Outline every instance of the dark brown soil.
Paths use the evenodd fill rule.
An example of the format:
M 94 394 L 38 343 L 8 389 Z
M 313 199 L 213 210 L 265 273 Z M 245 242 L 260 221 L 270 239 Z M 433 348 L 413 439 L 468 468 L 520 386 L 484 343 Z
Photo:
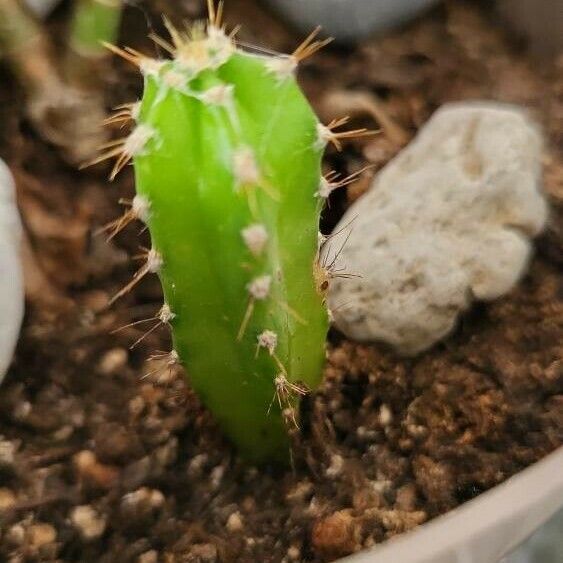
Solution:
M 561 281 L 563 185 L 563 61 L 535 61 L 499 27 L 494 15 L 474 4 L 454 3 L 439 8 L 403 32 L 353 48 L 331 48 L 304 65 L 303 84 L 321 114 L 339 114 L 351 97 L 339 94 L 343 89 L 377 94 L 379 107 L 392 122 L 379 137 L 352 144 L 340 155 L 328 155 L 331 166 L 351 173 L 369 159 L 379 169 L 443 101 L 488 97 L 527 105 L 544 126 L 549 139 L 545 159 L 545 187 L 553 205 L 551 226 L 539 240 L 529 274 L 512 294 L 492 304 L 474 307 L 451 338 L 415 360 L 400 360 L 380 346 L 357 345 L 331 333 L 324 387 L 304 404 L 304 422 L 294 472 L 244 467 L 220 436 L 209 415 L 202 410 L 180 374 L 162 372 L 146 379 L 148 354 L 168 347 L 167 336 L 157 330 L 132 351 L 127 349 L 143 332 L 137 326 L 112 334 L 112 329 L 155 314 L 161 301 L 157 282 L 149 279 L 112 309 L 105 308 L 109 298 L 127 279 L 134 267 L 125 260 L 141 243 L 133 226 L 110 246 L 92 232 L 119 213 L 115 201 L 132 195 L 131 171 L 109 186 L 99 170 L 79 173 L 66 166 L 22 121 L 21 96 L 6 68 L 0 67 L 0 153 L 15 173 L 31 250 L 26 255 L 28 311 L 15 363 L 0 392 L 0 561 L 192 562 L 233 561 L 245 562 L 328 561 L 386 540 L 465 502 L 533 463 L 563 443 L 562 349 L 563 309 Z M 297 40 L 247 1 L 228 0 L 232 22 L 244 22 L 243 39 L 287 51 Z M 131 69 L 116 61 L 116 74 L 107 78 L 109 103 L 123 103 L 138 95 L 139 84 Z M 128 9 L 123 43 L 148 48 L 144 16 L 138 9 Z M 163 8 L 173 16 L 202 14 L 199 2 L 154 1 L 152 14 Z M 329 229 L 347 204 L 345 192 L 335 196 L 323 228 Z M 357 197 L 369 183 L 365 177 L 348 189 L 348 200 Z M 357 103 L 357 123 L 373 127 L 373 120 Z

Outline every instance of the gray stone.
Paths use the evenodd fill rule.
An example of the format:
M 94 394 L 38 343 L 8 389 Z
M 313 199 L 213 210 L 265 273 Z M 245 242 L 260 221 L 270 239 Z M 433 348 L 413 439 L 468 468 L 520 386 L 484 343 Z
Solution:
M 510 291 L 525 272 L 531 252 L 530 238 L 540 232 L 546 222 L 547 206 L 540 190 L 542 136 L 524 112 L 514 107 L 496 103 L 474 102 L 447 105 L 437 111 L 409 145 L 378 174 L 369 192 L 350 207 L 323 248 L 324 259 L 328 262 L 337 254 L 328 300 L 336 325 L 349 337 L 364 341 L 380 340 L 390 344 L 401 354 L 412 355 L 428 348 L 451 331 L 460 313 L 468 308 L 473 300 L 493 300 Z M 360 277 L 338 277 L 343 271 Z

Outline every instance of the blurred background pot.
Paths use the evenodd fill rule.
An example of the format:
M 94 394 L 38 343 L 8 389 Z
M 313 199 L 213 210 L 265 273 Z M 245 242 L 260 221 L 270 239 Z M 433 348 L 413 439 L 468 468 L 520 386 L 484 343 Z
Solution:
M 24 311 L 24 299 L 23 276 L 20 258 L 21 226 L 20 219 L 15 199 L 15 185 L 10 171 L 0 158 L 0 384 L 10 364 L 19 333 Z
M 36 15 L 40 17 L 44 17 L 50 13 L 54 8 L 62 0 L 25 0 L 25 2 L 28 6 Z
M 436 4 L 438 0 L 266 0 L 275 10 L 303 31 L 309 31 L 318 25 L 322 26 L 325 33 L 334 37 L 337 41 L 351 43 L 367 36 L 393 28 L 414 18 L 427 7 Z

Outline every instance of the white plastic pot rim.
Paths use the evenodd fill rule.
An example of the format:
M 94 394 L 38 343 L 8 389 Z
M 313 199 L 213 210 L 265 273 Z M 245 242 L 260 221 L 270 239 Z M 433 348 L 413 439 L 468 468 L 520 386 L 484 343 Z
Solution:
M 454 510 L 423 525 L 411 532 L 377 546 L 371 550 L 342 559 L 341 563 L 487 563 L 496 562 L 524 540 L 563 505 L 563 446 L 542 460 L 512 477 L 505 482 Z

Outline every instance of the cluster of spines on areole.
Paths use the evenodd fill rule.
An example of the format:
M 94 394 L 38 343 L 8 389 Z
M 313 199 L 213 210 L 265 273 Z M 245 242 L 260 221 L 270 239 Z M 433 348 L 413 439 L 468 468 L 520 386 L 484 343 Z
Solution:
M 143 75 L 157 77 L 164 89 L 170 88 L 195 97 L 207 104 L 229 106 L 233 95 L 233 86 L 228 84 L 214 86 L 203 92 L 190 91 L 189 82 L 205 69 L 216 69 L 228 60 L 237 47 L 234 40 L 235 32 L 227 34 L 222 23 L 223 3 L 219 3 L 216 10 L 213 0 L 208 0 L 209 19 L 206 25 L 199 23 L 180 31 L 165 20 L 172 42 L 151 34 L 153 40 L 173 57 L 172 61 L 155 59 L 130 48 L 121 49 L 112 45 L 105 45 L 112 51 L 139 68 Z M 150 141 L 158 141 L 158 132 L 152 127 L 138 121 L 140 102 L 119 106 L 116 113 L 105 123 L 123 125 L 131 121 L 136 123 L 130 134 L 101 147 L 105 152 L 88 164 L 95 164 L 111 158 L 116 159 L 110 175 L 111 180 L 136 156 L 144 154 Z M 257 355 L 263 348 L 273 359 L 280 370 L 274 381 L 276 399 L 286 420 L 296 421 L 291 407 L 291 398 L 306 393 L 304 387 L 291 381 L 284 366 L 275 353 L 279 336 L 267 327 L 257 337 Z M 251 147 L 242 145 L 234 152 L 232 161 L 235 188 L 241 190 L 258 186 L 276 200 L 277 194 L 264 178 Z M 272 56 L 265 62 L 266 70 L 275 74 L 281 82 L 293 75 L 301 61 L 315 53 L 331 40 L 316 40 L 319 31 L 317 27 L 291 55 Z M 256 303 L 269 299 L 274 278 L 272 273 L 265 272 L 247 281 L 248 303 L 236 338 L 240 340 L 244 335 Z M 344 132 L 335 130 L 347 123 L 348 117 L 331 121 L 328 125 L 318 124 L 315 148 L 322 150 L 330 142 L 340 151 L 344 139 L 372 134 L 364 128 Z M 136 219 L 146 223 L 150 213 L 150 202 L 138 194 L 128 204 L 129 208 L 122 217 L 105 226 L 110 239 Z M 242 229 L 240 234 L 244 244 L 253 257 L 258 258 L 266 251 L 270 236 L 265 225 L 258 220 Z M 134 275 L 132 280 L 113 297 L 113 302 L 128 292 L 147 274 L 159 272 L 162 266 L 162 257 L 156 248 L 146 249 L 139 257 L 145 262 Z M 323 202 L 333 190 L 345 185 L 357 177 L 358 172 L 341 181 L 332 173 L 320 179 L 318 191 L 314 194 Z M 325 266 L 317 259 L 314 270 L 316 286 L 319 292 L 324 295 L 328 286 L 328 280 L 335 275 L 331 270 L 331 265 Z M 175 315 L 165 303 L 156 317 L 147 320 L 157 321 L 149 332 L 163 325 L 169 325 Z M 167 365 L 179 362 L 179 355 L 173 350 L 165 356 L 159 355 L 157 359 L 166 359 Z M 253 218 L 257 215 L 253 197 L 248 197 Z M 280 304 L 300 321 L 299 315 L 286 304 Z

